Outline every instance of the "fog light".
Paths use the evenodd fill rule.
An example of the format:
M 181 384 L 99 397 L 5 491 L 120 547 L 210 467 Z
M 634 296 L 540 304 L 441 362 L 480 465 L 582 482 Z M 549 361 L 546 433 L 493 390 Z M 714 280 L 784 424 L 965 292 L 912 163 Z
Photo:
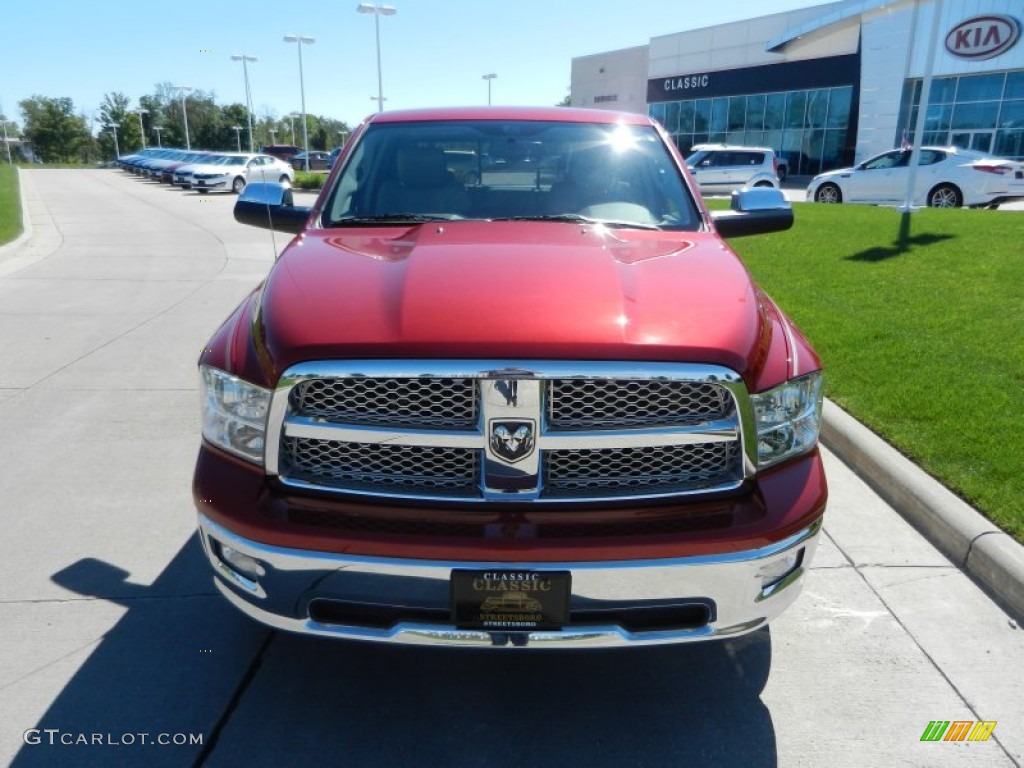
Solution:
M 781 581 L 791 574 L 802 562 L 804 550 L 801 549 L 787 553 L 760 568 L 756 576 L 761 580 L 762 590 L 770 587 Z
M 221 544 L 219 547 L 221 560 L 239 574 L 252 581 L 256 581 L 261 577 L 265 575 L 265 571 L 259 561 L 252 557 L 232 548 L 232 547 Z

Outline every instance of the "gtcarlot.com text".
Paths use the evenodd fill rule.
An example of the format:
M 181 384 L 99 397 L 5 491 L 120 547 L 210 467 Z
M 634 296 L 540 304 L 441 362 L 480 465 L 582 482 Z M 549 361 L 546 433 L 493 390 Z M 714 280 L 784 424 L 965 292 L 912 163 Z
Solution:
M 24 731 L 23 740 L 26 745 L 103 746 L 136 746 L 143 745 L 172 746 L 203 745 L 203 734 L 187 733 L 159 733 L 139 732 L 117 733 L 90 733 L 65 731 L 58 728 L 35 728 Z

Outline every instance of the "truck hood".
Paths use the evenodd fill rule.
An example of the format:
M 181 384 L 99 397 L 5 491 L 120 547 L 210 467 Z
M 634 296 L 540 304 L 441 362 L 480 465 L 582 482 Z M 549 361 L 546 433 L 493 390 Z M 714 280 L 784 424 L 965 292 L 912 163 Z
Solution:
M 311 360 L 346 358 L 480 358 L 680 361 L 726 365 L 752 382 L 768 354 L 774 325 L 762 297 L 739 259 L 713 234 L 622 229 L 555 222 L 504 222 L 466 221 L 368 229 L 311 229 L 295 240 L 270 272 L 258 300 L 254 328 L 256 351 L 271 382 L 293 363 Z

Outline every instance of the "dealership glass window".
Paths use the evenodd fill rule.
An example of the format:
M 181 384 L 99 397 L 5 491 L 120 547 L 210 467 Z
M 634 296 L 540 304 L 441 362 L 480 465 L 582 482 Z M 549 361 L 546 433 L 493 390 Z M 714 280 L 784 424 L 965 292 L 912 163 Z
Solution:
M 748 131 L 759 131 L 763 128 L 766 96 L 762 95 L 751 95 L 746 97 L 746 124 L 745 126 Z
M 746 98 L 742 96 L 738 97 L 730 97 L 729 102 L 728 125 L 728 131 L 744 130 L 746 119 Z
M 953 103 L 956 95 L 957 78 L 953 77 L 933 78 L 929 98 L 929 103 Z M 914 102 L 920 104 L 921 81 L 919 80 L 915 83 Z
M 1024 99 L 1024 71 L 1008 72 L 1004 93 L 1004 99 Z
M 806 120 L 806 126 L 812 128 L 822 128 L 825 124 L 828 107 L 828 90 L 815 90 L 809 92 L 807 97 Z
M 967 102 L 997 100 L 1001 99 L 1005 77 L 1004 73 L 960 77 L 957 90 L 956 99 L 958 103 Z
M 1000 115 L 998 126 L 999 128 L 1011 130 L 1015 129 L 1024 130 L 1024 100 L 1004 103 Z
M 690 133 L 694 131 L 694 121 L 695 113 L 693 100 L 689 100 L 680 103 L 679 124 L 679 133 Z
M 728 99 L 724 98 L 715 98 L 712 103 L 710 130 L 712 134 L 726 131 L 728 123 Z
M 678 132 L 679 102 L 670 102 L 667 106 L 665 119 L 663 124 L 666 130 L 671 133 Z
M 785 127 L 790 128 L 802 128 L 804 124 L 807 96 L 807 91 L 794 91 L 788 93 L 787 98 L 785 118 Z
M 845 87 L 831 88 L 829 96 L 828 114 L 826 125 L 830 128 L 846 128 L 850 123 L 853 89 L 850 85 Z
M 999 156 L 1011 158 L 1024 158 L 1024 130 L 1001 130 L 996 133 L 993 149 L 993 153 Z
M 650 117 L 656 120 L 664 126 L 665 125 L 666 103 L 661 102 L 649 104 L 648 113 Z
M 694 133 L 701 134 L 706 137 L 710 129 L 711 119 L 711 108 L 712 104 L 710 99 L 704 99 L 695 101 L 695 118 Z
M 951 124 L 951 130 L 978 129 L 989 129 L 995 126 L 999 108 L 999 102 L 979 102 L 975 103 L 959 104 L 954 106 Z
M 1024 132 L 1021 111 L 1024 100 L 1024 70 L 946 77 L 933 79 L 932 96 L 927 111 L 923 143 L 946 146 L 952 144 L 966 148 L 978 148 L 998 155 L 1017 158 L 1024 157 L 1024 150 L 1017 132 Z M 895 139 L 897 143 L 905 128 L 910 139 L 914 138 L 921 81 L 917 80 L 904 89 L 905 94 L 913 94 L 913 102 L 908 106 L 905 99 L 901 114 L 904 118 L 898 127 Z
M 849 164 L 852 159 L 852 149 L 847 146 L 849 124 L 852 108 L 853 86 L 826 89 L 691 100 L 676 102 L 679 106 L 678 129 L 671 132 L 679 148 L 687 153 L 693 145 L 704 143 L 724 143 L 771 147 L 787 162 L 789 174 L 805 174 Z M 665 106 L 651 104 L 650 115 L 669 114 Z
M 764 127 L 767 130 L 782 129 L 784 122 L 786 95 L 785 93 L 773 93 L 766 96 L 765 108 Z

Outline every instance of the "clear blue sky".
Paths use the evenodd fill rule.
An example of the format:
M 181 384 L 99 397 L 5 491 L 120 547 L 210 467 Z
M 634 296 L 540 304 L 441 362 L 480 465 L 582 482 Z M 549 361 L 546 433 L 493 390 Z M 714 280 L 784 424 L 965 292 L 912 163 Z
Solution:
M 171 82 L 213 92 L 218 103 L 245 103 L 242 64 L 230 60 L 230 54 L 245 53 L 260 60 L 248 65 L 255 114 L 281 116 L 300 109 L 298 48 L 281 40 L 287 33 L 316 37 L 302 52 L 307 112 L 357 123 L 376 108 L 377 78 L 373 16 L 356 14 L 357 0 L 309 0 L 297 3 L 263 0 L 185 0 L 157 4 L 112 0 L 19 0 L 5 3 L 0 16 L 0 105 L 10 119 L 22 122 L 18 102 L 33 95 L 72 98 L 77 113 L 93 116 L 106 92 L 121 91 L 133 101 L 155 91 L 156 83 Z M 568 93 L 572 57 L 646 44 L 651 37 L 820 4 L 819 0 L 505 0 L 377 0 L 398 8 L 396 16 L 379 18 L 386 109 L 487 103 L 487 84 L 481 76 L 491 72 L 493 104 L 546 105 L 557 103 Z

